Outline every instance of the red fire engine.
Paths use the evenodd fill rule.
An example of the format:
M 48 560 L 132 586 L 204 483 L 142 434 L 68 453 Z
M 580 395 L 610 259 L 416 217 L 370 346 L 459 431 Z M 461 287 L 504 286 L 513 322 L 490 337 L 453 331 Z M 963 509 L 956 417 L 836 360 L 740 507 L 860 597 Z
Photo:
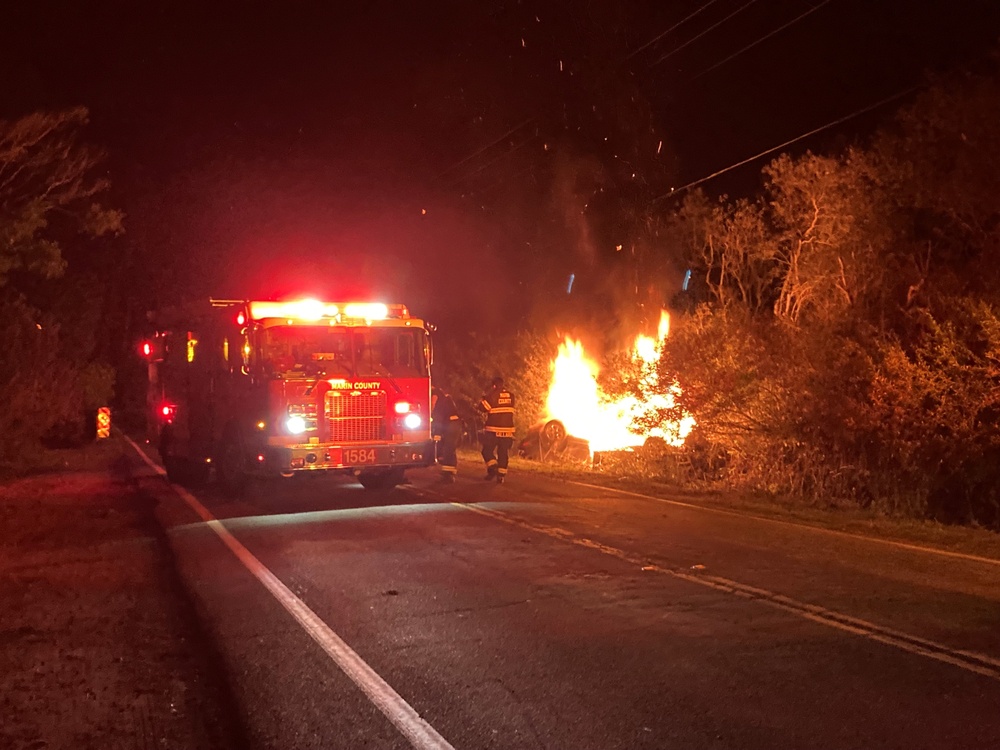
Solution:
M 405 305 L 364 302 L 326 302 L 309 299 L 292 301 L 211 300 L 210 304 L 166 314 L 163 329 L 140 347 L 149 363 L 148 407 L 150 438 L 158 448 L 170 480 L 180 483 L 197 483 L 207 480 L 211 466 L 225 489 L 237 491 L 250 476 L 284 476 L 321 471 L 352 473 L 367 488 L 391 487 L 403 481 L 405 469 L 433 464 L 434 452 L 430 428 L 430 338 L 423 321 L 411 317 Z

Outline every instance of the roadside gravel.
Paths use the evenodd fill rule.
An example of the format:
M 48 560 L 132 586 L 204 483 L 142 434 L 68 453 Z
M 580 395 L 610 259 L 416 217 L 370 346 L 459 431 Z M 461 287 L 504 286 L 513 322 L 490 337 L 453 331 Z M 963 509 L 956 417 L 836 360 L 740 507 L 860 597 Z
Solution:
M 0 747 L 21 750 L 48 748 L 228 748 L 243 745 L 223 676 L 175 571 L 169 547 L 153 515 L 155 503 L 131 477 L 128 445 L 114 439 L 79 450 L 61 452 L 58 470 L 0 484 L 0 717 Z

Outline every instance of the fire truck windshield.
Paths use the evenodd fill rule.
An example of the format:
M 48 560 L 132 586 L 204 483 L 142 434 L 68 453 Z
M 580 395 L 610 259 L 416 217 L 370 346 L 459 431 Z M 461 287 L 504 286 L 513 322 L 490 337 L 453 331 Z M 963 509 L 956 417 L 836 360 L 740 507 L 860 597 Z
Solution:
M 364 377 L 371 376 L 406 377 L 427 377 L 427 366 L 424 356 L 422 329 L 387 327 L 366 327 L 362 328 L 294 325 L 290 326 L 272 326 L 263 330 L 259 339 L 261 360 L 264 368 L 275 377 L 330 376 Z

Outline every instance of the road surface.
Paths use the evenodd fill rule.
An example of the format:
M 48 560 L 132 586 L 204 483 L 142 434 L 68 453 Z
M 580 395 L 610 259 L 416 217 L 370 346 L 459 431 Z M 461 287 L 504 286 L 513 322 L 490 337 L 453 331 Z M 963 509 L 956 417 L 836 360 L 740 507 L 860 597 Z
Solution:
M 172 486 L 137 455 L 136 470 L 143 490 L 156 498 L 183 576 L 219 653 L 251 748 L 261 748 L 730 748 L 1000 748 L 1000 562 L 909 547 L 511 471 L 504 487 L 480 480 L 480 467 L 465 465 L 455 485 L 438 485 L 432 472 L 413 472 L 410 484 L 377 494 L 344 479 L 265 483 L 233 501 L 209 489 L 190 492 Z

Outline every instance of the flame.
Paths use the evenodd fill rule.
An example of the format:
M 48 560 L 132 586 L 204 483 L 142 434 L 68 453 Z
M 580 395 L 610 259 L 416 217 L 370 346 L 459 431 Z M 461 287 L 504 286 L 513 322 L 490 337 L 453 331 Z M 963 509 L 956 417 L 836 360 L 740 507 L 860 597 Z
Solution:
M 660 358 L 664 341 L 669 333 L 669 314 L 664 310 L 661 315 L 656 338 L 640 335 L 636 337 L 631 354 L 632 360 L 641 367 L 640 387 L 646 397 L 643 401 L 631 395 L 613 399 L 602 392 L 597 381 L 600 366 L 586 355 L 582 343 L 568 337 L 559 347 L 558 354 L 552 365 L 552 378 L 546 402 L 547 418 L 561 421 L 569 434 L 589 441 L 591 452 L 626 449 L 643 445 L 648 437 L 660 437 L 672 446 L 681 446 L 695 425 L 695 419 L 688 414 L 678 421 L 668 421 L 649 429 L 641 428 L 636 420 L 657 410 L 672 407 L 680 390 L 677 383 L 661 386 L 655 367 Z

